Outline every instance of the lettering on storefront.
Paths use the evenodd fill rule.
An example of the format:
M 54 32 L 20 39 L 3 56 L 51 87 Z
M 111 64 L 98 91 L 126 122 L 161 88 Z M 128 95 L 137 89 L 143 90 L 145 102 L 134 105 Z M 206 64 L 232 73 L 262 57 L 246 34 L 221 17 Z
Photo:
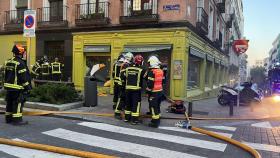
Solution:
M 213 62 L 214 62 L 214 57 L 208 54 L 207 55 L 207 60 Z
M 111 46 L 105 45 L 99 45 L 93 46 L 95 45 L 91 45 L 87 46 L 84 46 L 84 52 L 97 52 L 95 53 L 104 52 L 111 52 Z
M 162 50 L 171 50 L 172 46 L 173 45 L 147 45 L 143 46 L 139 45 L 128 45 L 124 47 L 124 52 L 150 52 Z
M 194 48 L 190 47 L 190 54 L 197 57 L 204 59 L 206 58 L 206 54 Z

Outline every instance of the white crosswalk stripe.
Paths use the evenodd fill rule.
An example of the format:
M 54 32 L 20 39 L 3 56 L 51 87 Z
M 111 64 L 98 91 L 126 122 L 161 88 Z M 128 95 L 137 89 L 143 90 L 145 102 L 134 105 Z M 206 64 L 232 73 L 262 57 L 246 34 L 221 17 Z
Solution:
M 203 134 L 187 129 L 184 129 L 176 127 L 159 127 L 159 129 L 169 130 L 170 131 L 183 132 L 192 134 L 196 134 L 203 135 Z M 217 134 L 218 134 L 231 138 L 232 136 L 232 134 L 220 132 L 213 132 Z
M 0 151 L 1 151 L 10 155 L 15 156 L 21 158 L 77 158 L 77 157 L 65 155 L 58 154 L 50 152 L 43 151 L 30 149 L 13 146 L 5 145 L 0 144 Z M 15 139 L 13 140 L 20 141 L 24 141 L 20 139 Z
M 115 140 L 112 139 L 95 136 L 72 131 L 59 128 L 60 129 L 50 130 L 52 131 L 43 132 L 44 134 L 55 137 L 75 142 L 92 146 L 99 147 L 103 148 L 117 151 L 136 155 L 153 158 L 168 158 L 172 157 L 181 158 L 203 158 L 203 157 L 175 151 L 163 149 L 155 147 L 144 145 Z
M 204 126 L 205 128 L 209 128 L 221 130 L 232 131 L 236 131 L 236 127 L 224 126 Z
M 176 143 L 179 144 L 192 146 L 207 149 L 219 151 L 224 151 L 227 145 L 222 143 L 208 141 L 204 140 L 200 140 L 196 139 L 183 137 L 166 134 L 159 133 L 140 130 L 115 126 L 107 124 L 91 122 L 83 122 L 78 124 L 80 125 L 92 128 L 111 132 L 129 135 L 134 136 L 159 140 Z

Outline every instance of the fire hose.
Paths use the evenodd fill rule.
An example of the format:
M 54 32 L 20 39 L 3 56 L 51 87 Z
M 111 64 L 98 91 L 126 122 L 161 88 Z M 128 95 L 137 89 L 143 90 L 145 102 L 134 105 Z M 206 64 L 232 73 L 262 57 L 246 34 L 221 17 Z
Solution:
M 161 119 L 185 120 L 186 120 L 188 125 L 189 124 L 187 128 L 196 132 L 210 136 L 227 142 L 236 146 L 240 148 L 249 153 L 256 158 L 261 158 L 260 154 L 254 149 L 240 142 L 224 136 L 217 134 L 213 132 L 209 131 L 199 128 L 191 126 L 190 125 L 190 120 L 253 120 L 272 119 L 268 117 L 262 118 L 206 118 L 192 117 L 188 117 L 187 113 L 185 113 L 185 117 L 161 117 Z M 0 138 L 0 143 L 10 145 L 28 148 L 39 150 L 41 150 L 58 153 L 62 154 L 89 158 L 108 157 L 108 158 L 113 156 L 111 156 L 103 155 L 95 153 L 88 152 L 75 150 L 71 149 L 57 147 L 40 144 L 36 144 L 24 142 L 20 142 L 6 139 Z M 114 114 L 99 113 L 85 112 L 68 112 L 62 111 L 64 112 L 58 111 L 27 111 L 22 114 L 29 116 L 42 116 L 58 114 L 62 114 L 66 115 L 68 114 L 75 115 L 89 115 L 103 117 L 114 117 Z M 152 116 L 147 115 L 143 115 L 140 117 L 145 118 L 149 118 Z M 0 112 L 1 115 L 5 112 Z

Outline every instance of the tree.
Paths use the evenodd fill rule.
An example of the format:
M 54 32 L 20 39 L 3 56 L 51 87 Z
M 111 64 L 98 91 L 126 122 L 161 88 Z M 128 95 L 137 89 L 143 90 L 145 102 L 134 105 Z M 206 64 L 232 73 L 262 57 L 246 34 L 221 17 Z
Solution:
M 265 68 L 263 67 L 255 67 L 251 69 L 250 73 L 251 77 L 253 80 L 253 82 L 257 83 L 261 88 L 264 84 L 265 82 L 265 76 L 266 78 L 265 73 Z

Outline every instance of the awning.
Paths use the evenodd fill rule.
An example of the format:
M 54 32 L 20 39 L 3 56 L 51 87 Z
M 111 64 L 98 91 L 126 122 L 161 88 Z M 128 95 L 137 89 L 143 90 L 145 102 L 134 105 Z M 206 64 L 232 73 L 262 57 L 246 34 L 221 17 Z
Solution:
M 125 45 L 124 48 L 124 52 L 151 52 L 163 50 L 170 50 L 172 49 L 172 45 Z
M 194 56 L 204 59 L 206 58 L 206 54 L 192 47 L 190 47 L 190 49 L 189 53 Z
M 206 57 L 208 61 L 214 62 L 214 57 L 208 54 L 207 55 Z
M 108 52 L 106 53 L 111 52 L 111 46 L 109 45 L 87 45 L 85 46 L 84 47 L 84 52 L 87 52 L 85 53 L 89 52 L 93 52 L 97 53 L 102 52 Z

